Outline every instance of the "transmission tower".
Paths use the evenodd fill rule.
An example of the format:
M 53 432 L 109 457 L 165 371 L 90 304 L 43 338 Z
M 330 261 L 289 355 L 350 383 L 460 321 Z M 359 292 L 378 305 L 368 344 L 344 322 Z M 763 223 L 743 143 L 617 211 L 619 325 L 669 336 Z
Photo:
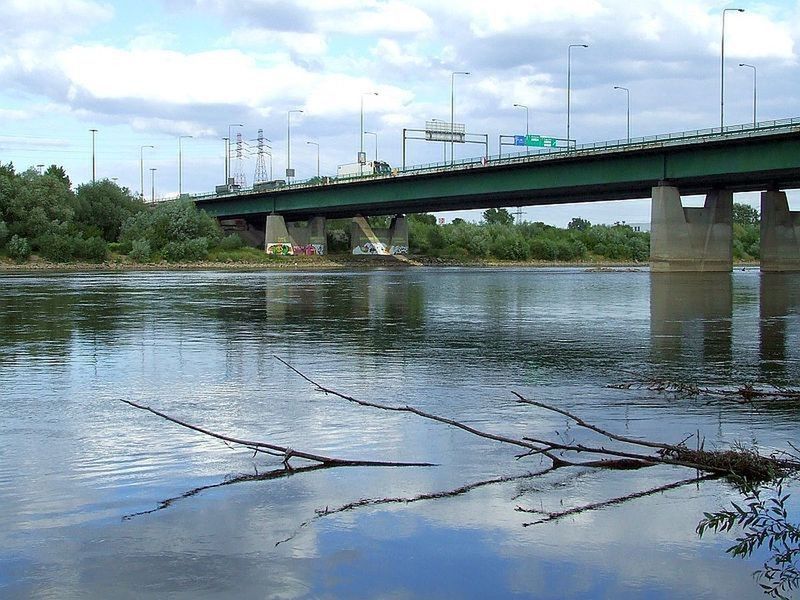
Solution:
M 260 183 L 269 181 L 271 177 L 271 173 L 268 173 L 265 161 L 265 154 L 271 156 L 271 148 L 263 143 L 266 141 L 270 141 L 263 137 L 263 129 L 259 129 L 257 141 L 258 143 L 258 151 L 256 163 L 256 167 L 254 177 L 254 183 Z
M 236 170 L 234 176 L 234 183 L 242 188 L 247 187 L 243 164 L 243 143 L 241 133 L 237 133 L 236 150 L 236 160 L 237 158 Z

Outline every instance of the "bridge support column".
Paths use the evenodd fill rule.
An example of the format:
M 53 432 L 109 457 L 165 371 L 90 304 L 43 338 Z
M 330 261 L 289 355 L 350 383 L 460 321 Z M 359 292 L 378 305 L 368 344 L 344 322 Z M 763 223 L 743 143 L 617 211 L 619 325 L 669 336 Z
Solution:
M 789 210 L 787 197 L 785 192 L 775 191 L 762 192 L 761 199 L 760 252 L 761 272 L 781 272 L 800 271 L 800 212 Z
M 683 208 L 678 188 L 666 184 L 652 188 L 651 231 L 651 272 L 730 272 L 732 268 L 732 192 L 724 190 L 715 190 L 706 195 L 704 208 Z
M 326 226 L 326 219 L 322 217 L 315 217 L 307 221 L 286 223 L 283 216 L 277 215 L 267 215 L 265 249 L 268 254 L 283 255 L 327 255 Z
M 293 245 L 283 216 L 270 214 L 266 218 L 265 250 L 268 254 L 279 255 L 289 255 L 293 254 Z
M 395 255 L 408 253 L 408 226 L 404 214 L 393 217 L 389 228 L 372 228 L 366 218 L 360 216 L 354 217 L 351 223 L 351 246 L 353 254 L 366 254 Z

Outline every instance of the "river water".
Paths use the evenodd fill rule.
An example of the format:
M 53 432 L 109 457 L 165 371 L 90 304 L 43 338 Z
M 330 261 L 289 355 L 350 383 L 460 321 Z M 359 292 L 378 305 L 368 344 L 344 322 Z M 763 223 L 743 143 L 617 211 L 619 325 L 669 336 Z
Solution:
M 503 436 L 608 443 L 551 412 L 515 403 L 512 391 L 569 410 L 600 426 L 627 435 L 675 443 L 699 431 L 707 448 L 739 442 L 768 451 L 800 438 L 798 405 L 771 403 L 758 407 L 642 389 L 615 389 L 607 386 L 655 377 L 713 387 L 755 382 L 794 386 L 800 384 L 800 276 L 764 276 L 751 269 L 723 275 L 669 276 L 640 271 L 420 269 L 317 273 L 176 272 L 0 275 L 0 598 L 763 598 L 750 573 L 763 563 L 763 554 L 743 560 L 724 554 L 737 532 L 698 538 L 694 530 L 704 511 L 718 510 L 739 497 L 731 485 L 720 481 L 693 484 L 619 505 L 529 527 L 538 517 L 515 508 L 560 511 L 692 477 L 695 473 L 671 466 L 619 472 L 566 467 L 541 476 L 480 487 L 455 497 L 363 507 L 314 519 L 316 512 L 368 498 L 410 498 L 489 479 L 541 470 L 550 463 L 538 458 L 515 459 L 521 450 L 412 415 L 359 406 L 320 392 L 276 359 L 280 357 L 322 384 L 366 401 L 413 406 Z M 286 477 L 218 485 L 235 476 L 280 469 L 281 459 L 230 446 L 121 403 L 125 398 L 221 433 L 341 458 L 433 462 L 435 467 L 346 467 L 302 472 Z M 789 503 L 794 522 L 800 518 L 796 492 Z

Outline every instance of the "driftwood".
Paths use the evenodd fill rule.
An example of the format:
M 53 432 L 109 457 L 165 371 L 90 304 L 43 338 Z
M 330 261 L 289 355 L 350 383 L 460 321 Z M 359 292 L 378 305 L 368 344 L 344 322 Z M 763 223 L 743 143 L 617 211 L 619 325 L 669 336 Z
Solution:
M 356 466 L 389 467 L 426 467 L 437 466 L 433 463 L 415 462 L 401 462 L 345 459 L 325 456 L 267 442 L 246 440 L 223 435 L 198 426 L 187 423 L 150 407 L 138 404 L 128 400 L 120 400 L 135 408 L 149 412 L 181 426 L 221 440 L 225 442 L 243 446 L 251 450 L 255 453 L 263 453 L 282 458 L 284 466 L 289 471 L 293 470 L 289 463 L 290 458 L 295 457 L 319 463 L 320 466 L 327 467 Z
M 753 383 L 745 383 L 735 387 L 713 387 L 701 386 L 691 383 L 671 381 L 660 378 L 632 374 L 637 379 L 616 384 L 609 384 L 607 388 L 626 390 L 645 390 L 666 393 L 670 393 L 692 397 L 708 397 L 713 398 L 707 404 L 726 402 L 746 403 L 753 404 L 759 401 L 800 401 L 800 390 L 769 384 L 760 386 Z
M 427 493 L 409 497 L 363 498 L 338 507 L 319 509 L 313 517 L 299 526 L 297 531 L 318 518 L 365 507 L 390 504 L 404 504 L 457 496 L 485 486 L 538 477 L 563 467 L 573 467 L 624 470 L 645 468 L 660 464 L 696 469 L 697 475 L 693 478 L 561 512 L 548 512 L 518 507 L 520 512 L 537 512 L 545 516 L 535 523 L 555 520 L 589 510 L 596 510 L 697 481 L 722 477 L 751 481 L 762 481 L 800 471 L 800 458 L 785 453 L 781 456 L 762 456 L 756 451 L 739 447 L 726 450 L 705 451 L 698 439 L 697 448 L 691 449 L 685 445 L 686 440 L 673 444 L 623 436 L 599 427 L 566 410 L 513 393 L 517 403 L 559 414 L 575 425 L 616 443 L 613 447 L 530 437 L 515 438 L 488 432 L 444 416 L 433 414 L 409 405 L 390 405 L 358 399 L 325 386 L 309 377 L 281 358 L 276 356 L 277 360 L 322 392 L 366 408 L 406 413 L 454 427 L 478 437 L 524 450 L 515 456 L 518 460 L 538 456 L 550 460 L 550 466 L 546 469 L 521 475 L 507 475 L 468 484 L 450 490 Z M 427 462 L 396 462 L 347 459 L 298 450 L 270 442 L 247 440 L 225 435 L 185 422 L 154 409 L 128 400 L 121 400 L 132 407 L 146 411 L 181 426 L 232 444 L 245 447 L 257 454 L 262 453 L 283 459 L 283 468 L 266 472 L 232 477 L 220 483 L 196 488 L 178 496 L 160 502 L 156 508 L 131 515 L 125 518 L 149 513 L 169 507 L 177 500 L 193 496 L 207 489 L 246 481 L 267 480 L 318 469 L 345 466 L 394 467 L 436 466 Z M 294 468 L 289 462 L 292 457 L 313 463 Z M 573 455 L 595 455 L 596 460 L 576 460 Z

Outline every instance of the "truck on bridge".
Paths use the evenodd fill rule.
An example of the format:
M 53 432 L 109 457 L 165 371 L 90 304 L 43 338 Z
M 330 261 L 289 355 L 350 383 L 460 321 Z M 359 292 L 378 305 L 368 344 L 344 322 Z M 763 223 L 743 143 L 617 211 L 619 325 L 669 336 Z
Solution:
M 380 175 L 390 175 L 392 171 L 390 166 L 387 162 L 381 161 L 369 161 L 363 164 L 359 163 L 350 163 L 337 166 L 337 179 L 347 179 L 365 176 Z

